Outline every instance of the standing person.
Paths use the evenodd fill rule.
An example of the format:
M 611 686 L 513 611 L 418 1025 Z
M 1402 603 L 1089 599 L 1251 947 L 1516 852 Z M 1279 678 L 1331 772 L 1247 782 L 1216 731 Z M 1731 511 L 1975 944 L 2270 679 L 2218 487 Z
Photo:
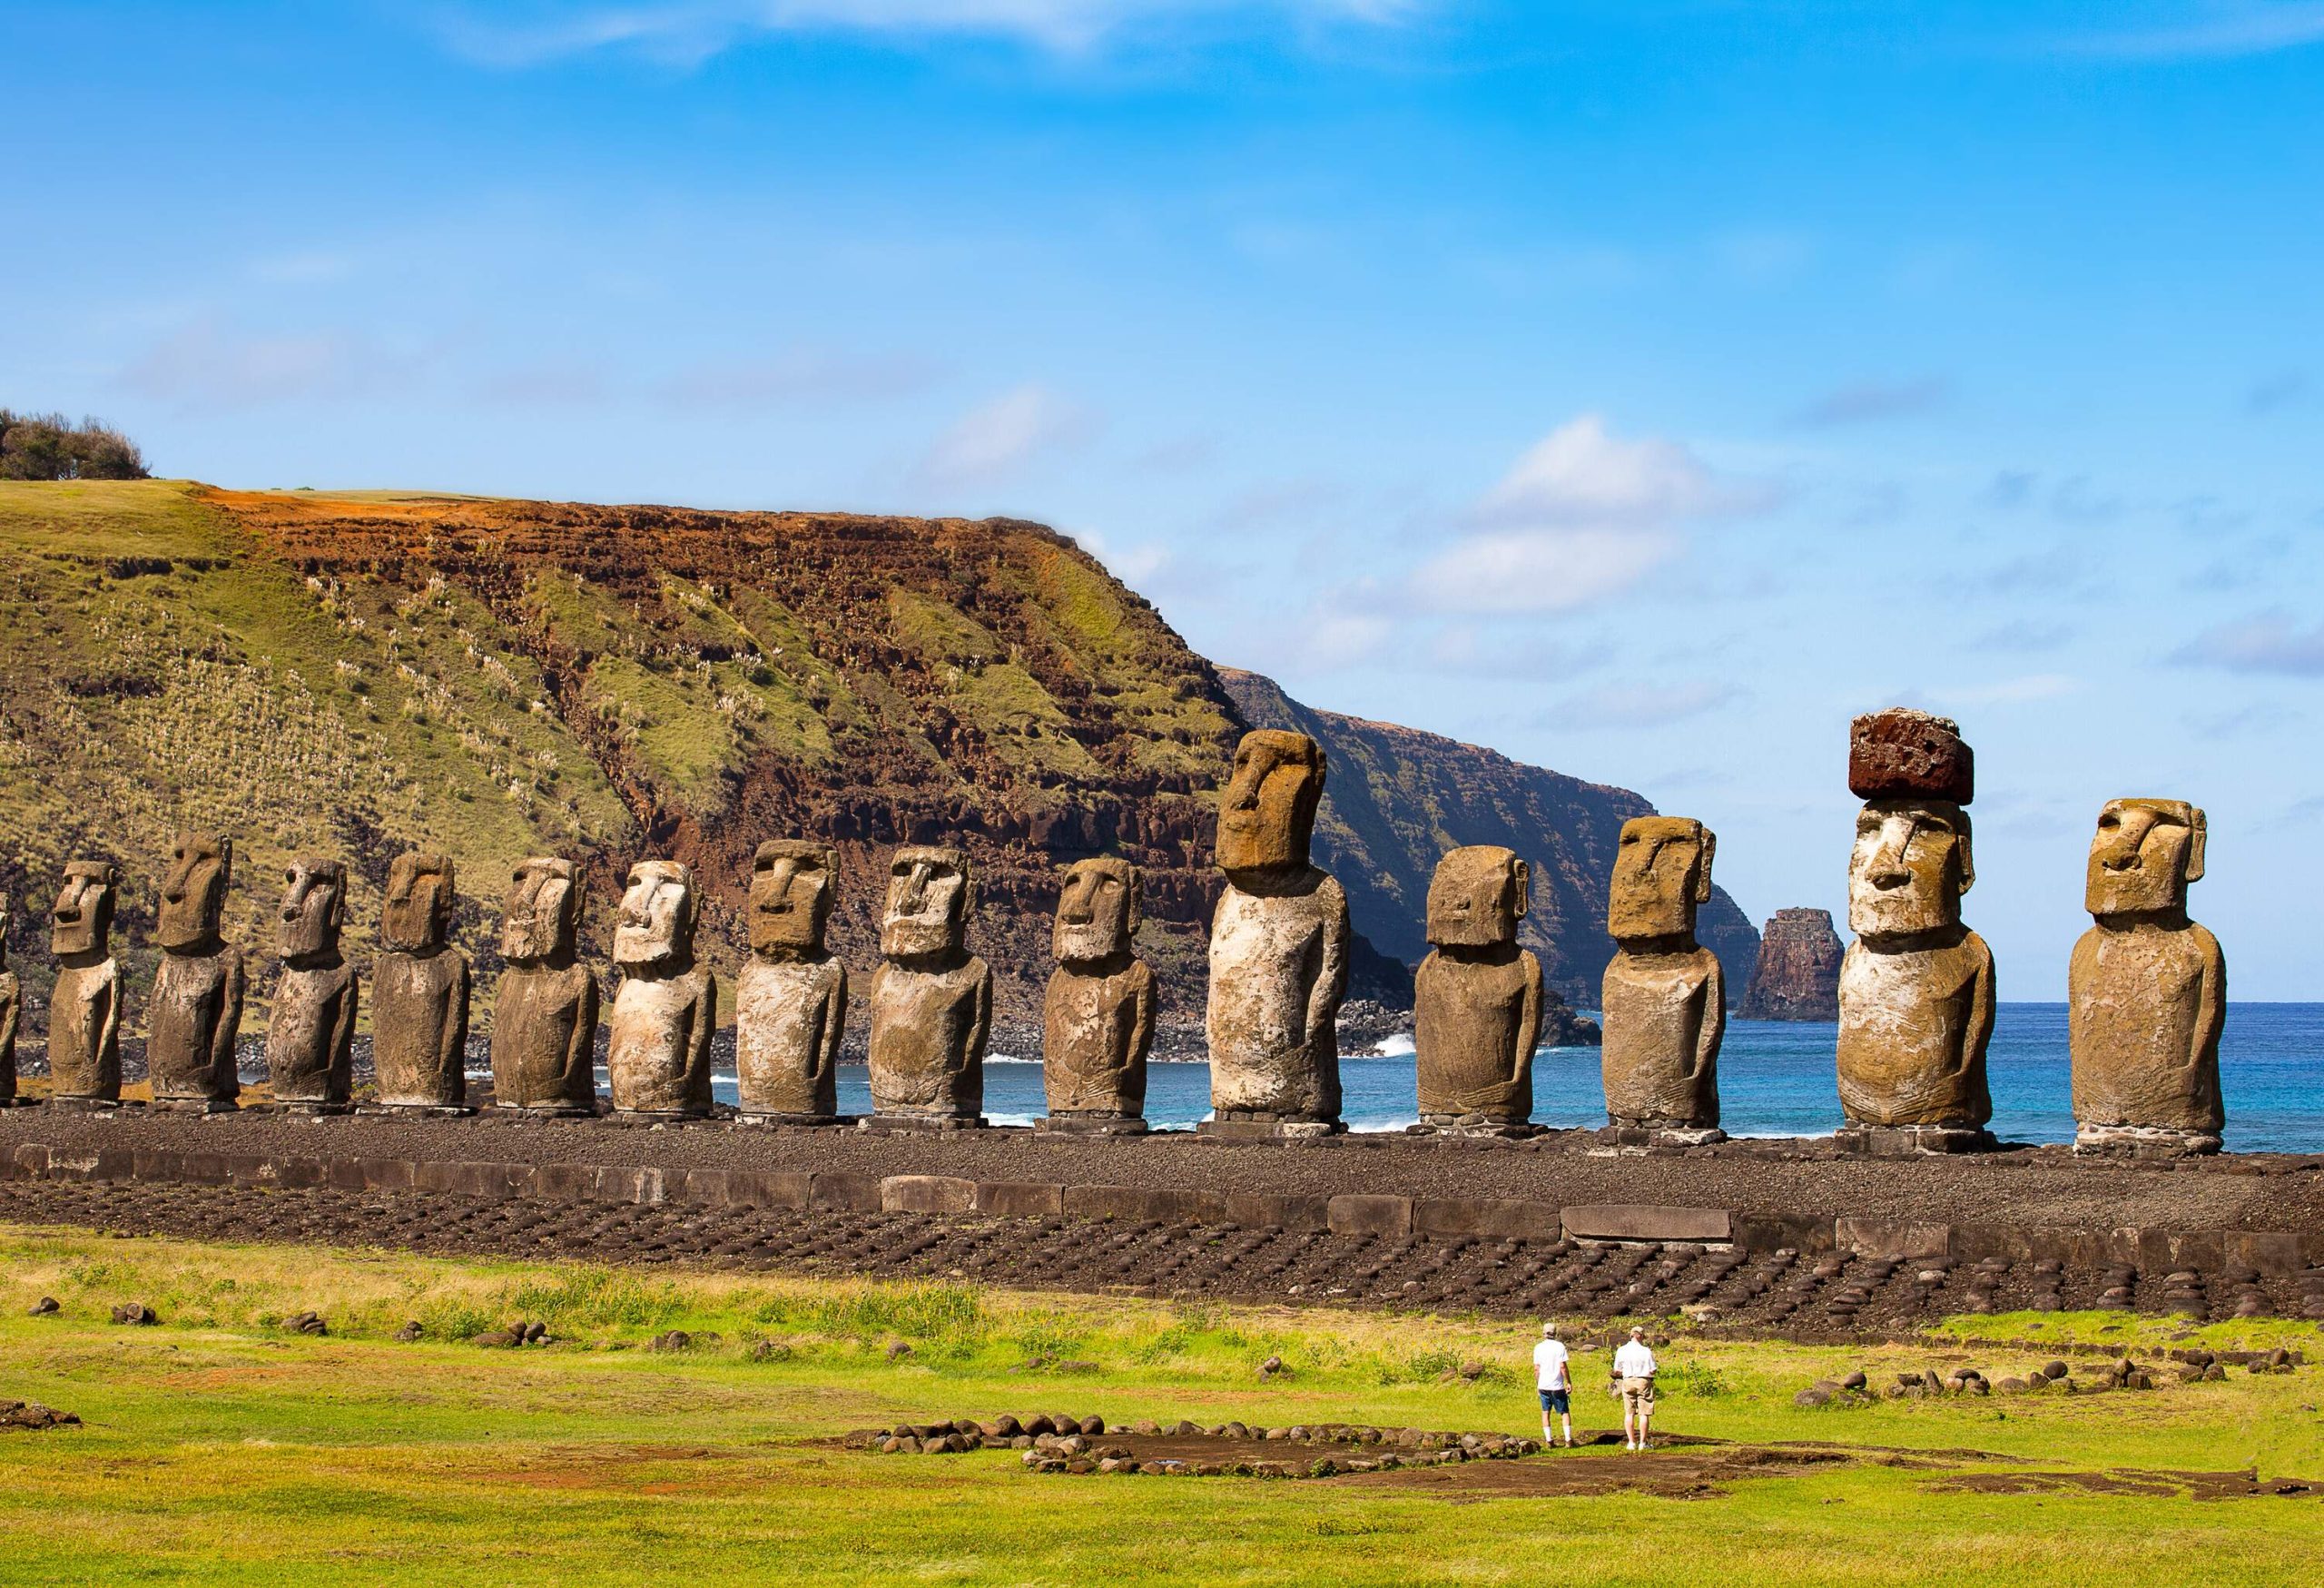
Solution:
M 1643 1327 L 1634 1326 L 1629 1331 L 1629 1340 L 1615 1352 L 1612 1366 L 1622 1401 L 1626 1448 L 1636 1451 L 1647 1450 L 1649 1425 L 1655 1404 L 1654 1385 L 1659 1365 L 1645 1342 Z
M 1571 1448 L 1573 1440 L 1570 1412 L 1569 1348 L 1559 1339 L 1555 1322 L 1544 1322 L 1541 1331 L 1542 1337 L 1533 1350 L 1545 1446 L 1554 1443 L 1551 1424 L 1552 1414 L 1562 1424 L 1564 1446 Z

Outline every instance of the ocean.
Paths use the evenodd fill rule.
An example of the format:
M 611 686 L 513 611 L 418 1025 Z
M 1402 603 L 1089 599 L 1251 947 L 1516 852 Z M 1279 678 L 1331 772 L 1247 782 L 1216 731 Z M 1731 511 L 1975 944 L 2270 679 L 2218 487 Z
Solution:
M 2230 1006 L 2221 1050 L 2229 1150 L 2324 1152 L 2324 1004 L 2234 1002 Z M 1833 1073 L 1836 1028 L 1830 1023 L 1729 1021 L 1718 1061 L 1724 1129 L 1732 1136 L 1787 1137 L 1827 1135 L 1841 1122 Z M 1988 1058 L 1994 1133 L 2005 1140 L 2043 1143 L 2073 1140 L 2065 1004 L 2018 1002 L 2000 1005 Z M 1414 1062 L 1406 1039 L 1402 1053 L 1343 1059 L 1344 1115 L 1354 1130 L 1393 1130 L 1417 1121 Z M 1599 1049 L 1543 1049 L 1535 1059 L 1536 1122 L 1562 1129 L 1604 1125 Z M 1203 1063 L 1168 1063 L 1150 1066 L 1146 1115 L 1156 1129 L 1188 1129 L 1209 1114 L 1208 1068 Z M 994 1124 L 1028 1125 L 1045 1110 L 1040 1065 L 996 1054 L 987 1059 L 986 1115 Z M 868 1070 L 860 1064 L 841 1069 L 839 1105 L 842 1113 L 870 1112 Z M 714 1087 L 721 1102 L 736 1100 L 733 1076 L 721 1075 Z

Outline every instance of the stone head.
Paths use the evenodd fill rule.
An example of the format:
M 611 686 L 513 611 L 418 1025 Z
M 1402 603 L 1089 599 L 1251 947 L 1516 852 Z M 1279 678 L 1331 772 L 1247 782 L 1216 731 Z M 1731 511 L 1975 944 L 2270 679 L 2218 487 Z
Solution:
M 108 946 L 118 880 L 116 869 L 107 862 L 77 860 L 65 864 L 63 883 L 52 912 L 51 949 L 56 955 L 104 953 Z
M 834 902 L 838 866 L 835 850 L 817 841 L 768 840 L 759 845 L 753 857 L 748 902 L 748 932 L 751 950 L 758 953 L 815 952 L 824 950 L 826 928 Z
M 1256 730 L 1245 735 L 1236 753 L 1231 778 L 1221 804 L 1216 848 L 1216 864 L 1227 873 L 1293 871 L 1308 865 L 1313 826 L 1325 782 L 1326 760 L 1320 745 L 1304 734 L 1279 730 Z
M 155 941 L 163 951 L 208 951 L 218 943 L 223 902 L 231 877 L 231 840 L 213 835 L 181 832 L 175 838 L 161 887 Z
M 882 923 L 881 950 L 883 955 L 906 959 L 950 955 L 964 948 L 966 922 L 975 904 L 975 889 L 965 853 L 949 846 L 903 846 L 893 852 Z
M 341 862 L 316 857 L 294 860 L 286 872 L 286 891 L 281 906 L 277 942 L 277 952 L 285 960 L 300 960 L 335 952 L 347 913 L 346 870 Z
M 1709 900 L 1716 836 L 1699 821 L 1685 817 L 1644 816 L 1627 820 L 1620 832 L 1611 873 L 1608 911 L 1608 932 L 1618 940 L 1670 937 L 1693 932 L 1699 905 Z
M 1514 943 L 1519 922 L 1530 907 L 1530 865 L 1512 850 L 1502 846 L 1480 845 L 1453 848 L 1442 858 L 1433 873 L 1426 901 L 1426 934 L 1429 942 L 1440 947 L 1491 947 Z
M 1974 881 L 1969 814 L 1950 802 L 1886 798 L 1866 803 L 1859 812 L 1849 873 L 1849 924 L 1859 936 L 1879 937 L 1931 932 L 1959 923 L 1959 899 Z
M 1081 860 L 1065 870 L 1053 929 L 1053 952 L 1061 963 L 1085 963 L 1106 961 L 1128 951 L 1141 917 L 1142 883 L 1138 868 L 1124 859 L 1104 857 Z
M 632 866 L 619 907 L 612 955 L 617 966 L 641 969 L 665 963 L 691 962 L 697 902 L 690 870 L 684 863 L 669 861 L 644 861 Z
M 558 857 L 536 855 L 515 866 L 505 899 L 499 951 L 509 962 L 528 964 L 569 958 L 576 952 L 586 897 L 574 862 Z
M 381 922 L 381 941 L 389 950 L 426 955 L 439 952 L 446 946 L 456 893 L 454 863 L 448 855 L 407 851 L 390 863 Z
M 2203 876 L 2207 826 L 2204 811 L 2183 801 L 2132 798 L 2109 801 L 2102 810 L 2088 857 L 2085 907 L 2093 915 L 2184 912 L 2188 884 Z

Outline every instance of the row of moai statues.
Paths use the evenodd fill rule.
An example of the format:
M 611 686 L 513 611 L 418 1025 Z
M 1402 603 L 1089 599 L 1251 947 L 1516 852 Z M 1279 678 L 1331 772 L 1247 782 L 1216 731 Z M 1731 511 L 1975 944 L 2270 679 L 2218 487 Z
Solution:
M 1959 915 L 1974 874 L 1970 845 L 1971 753 L 1950 720 L 1899 709 L 1858 718 L 1851 728 L 1850 786 L 1864 801 L 1853 852 L 1837 1062 L 1846 1135 L 1872 1149 L 1958 1150 L 1989 1144 L 1985 1057 L 1994 1007 L 1992 954 Z M 1346 985 L 1350 929 L 1344 893 L 1310 857 L 1326 761 L 1307 735 L 1262 729 L 1241 742 L 1219 816 L 1216 859 L 1226 880 L 1212 925 L 1207 1014 L 1215 1135 L 1294 1137 L 1342 1129 L 1336 1016 Z M 2223 1121 L 2216 1062 L 2226 984 L 2217 940 L 2185 916 L 2186 886 L 2203 873 L 2203 813 L 2182 802 L 2122 799 L 2105 806 L 2088 863 L 2087 903 L 2097 922 L 2075 948 L 2069 981 L 2078 1146 L 2216 1151 Z M 1612 868 L 1606 922 L 1617 946 L 1602 981 L 1604 1095 L 1617 1139 L 1685 1146 L 1720 1139 L 1717 1063 L 1726 1016 L 1719 962 L 1695 937 L 1699 907 L 1710 899 L 1715 835 L 1689 817 L 1642 816 L 1624 824 Z M 1429 953 L 1415 977 L 1419 1131 L 1527 1135 L 1544 994 L 1541 962 L 1517 942 L 1531 877 L 1513 850 L 1483 844 L 1452 849 L 1435 868 L 1426 903 Z M 993 977 L 965 943 L 976 893 L 967 855 L 949 846 L 903 846 L 891 854 L 868 1053 L 875 1120 L 941 1129 L 980 1125 Z M 824 943 L 837 879 L 836 853 L 819 842 L 775 839 L 755 853 L 746 916 L 751 954 L 735 988 L 740 1114 L 777 1123 L 836 1121 L 836 1063 L 849 1008 L 848 972 Z M 1048 1130 L 1139 1133 L 1157 1002 L 1154 973 L 1134 952 L 1141 882 L 1128 862 L 1101 857 L 1068 867 L 1060 887 L 1043 1026 Z M 614 934 L 608 1072 L 614 1110 L 640 1118 L 694 1118 L 711 1111 L 709 1050 L 719 991 L 693 948 L 698 899 L 684 865 L 647 860 L 631 870 Z M 594 1114 L 598 983 L 579 958 L 584 893 L 571 862 L 539 856 L 517 866 L 506 898 L 491 1055 L 497 1106 L 547 1114 Z M 389 867 L 372 1006 L 380 1107 L 464 1110 L 469 965 L 448 940 L 455 887 L 448 857 L 405 853 Z M 232 1108 L 243 964 L 219 932 L 231 845 L 192 834 L 178 840 L 162 888 L 148 1062 L 157 1103 Z M 338 952 L 348 893 L 343 867 L 319 859 L 293 864 L 283 901 L 267 1062 L 277 1104 L 318 1112 L 348 1109 L 359 978 Z M 100 1104 L 119 1098 L 119 972 L 107 945 L 116 876 L 106 863 L 74 862 L 54 911 L 50 1061 L 59 1100 Z M 0 979 L 0 1096 L 14 1094 L 15 983 Z

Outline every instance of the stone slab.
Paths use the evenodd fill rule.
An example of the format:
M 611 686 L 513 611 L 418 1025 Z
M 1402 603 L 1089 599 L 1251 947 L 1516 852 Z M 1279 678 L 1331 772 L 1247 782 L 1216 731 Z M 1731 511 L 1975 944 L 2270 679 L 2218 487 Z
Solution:
M 1105 1185 L 1067 1185 L 1062 1191 L 1062 1210 L 1066 1216 L 1088 1218 L 1106 1218 L 1129 1222 L 1226 1224 L 1226 1199 L 1222 1194 L 1185 1189 L 1151 1189 Z
M 1328 1228 L 1334 1235 L 1402 1238 L 1412 1234 L 1413 1226 L 1413 1198 L 1403 1196 L 1344 1194 L 1329 1198 L 1327 1204 Z
M 904 1175 L 885 1177 L 880 1183 L 881 1208 L 887 1212 L 955 1215 L 972 1211 L 977 1189 L 976 1181 L 958 1177 L 930 1175 Z
M 881 1176 L 869 1172 L 822 1170 L 812 1174 L 810 1207 L 816 1210 L 876 1212 L 881 1210 Z
M 1562 1234 L 1572 1239 L 1721 1243 L 1732 1239 L 1732 1215 L 1728 1209 L 1647 1205 L 1610 1204 L 1572 1206 L 1561 1209 Z
M 1063 1184 L 1044 1182 L 1002 1181 L 975 1183 L 972 1208 L 975 1212 L 999 1217 L 1052 1217 L 1063 1214 Z
M 1842 1217 L 1835 1221 L 1836 1244 L 1839 1250 L 1864 1257 L 1905 1259 L 1952 1257 L 1952 1228 L 1949 1224 L 1923 1221 L 1876 1219 Z
M 1752 1253 L 1768 1253 L 1786 1248 L 1803 1253 L 1819 1253 L 1833 1250 L 1835 1243 L 1834 1219 L 1823 1215 L 1737 1212 L 1731 1219 L 1733 1243 Z
M 1471 1237 L 1479 1238 L 1554 1241 L 1562 1235 L 1562 1210 L 1559 1206 L 1534 1201 L 1503 1199 L 1432 1198 L 1414 1200 L 1413 1210 L 1413 1228 L 1415 1233 L 1433 1238 Z
M 1329 1228 L 1328 1198 L 1317 1196 L 1276 1195 L 1250 1193 L 1227 1193 L 1225 1198 L 1226 1220 L 1236 1227 L 1258 1229 L 1277 1228 L 1292 1233 L 1326 1233 Z

